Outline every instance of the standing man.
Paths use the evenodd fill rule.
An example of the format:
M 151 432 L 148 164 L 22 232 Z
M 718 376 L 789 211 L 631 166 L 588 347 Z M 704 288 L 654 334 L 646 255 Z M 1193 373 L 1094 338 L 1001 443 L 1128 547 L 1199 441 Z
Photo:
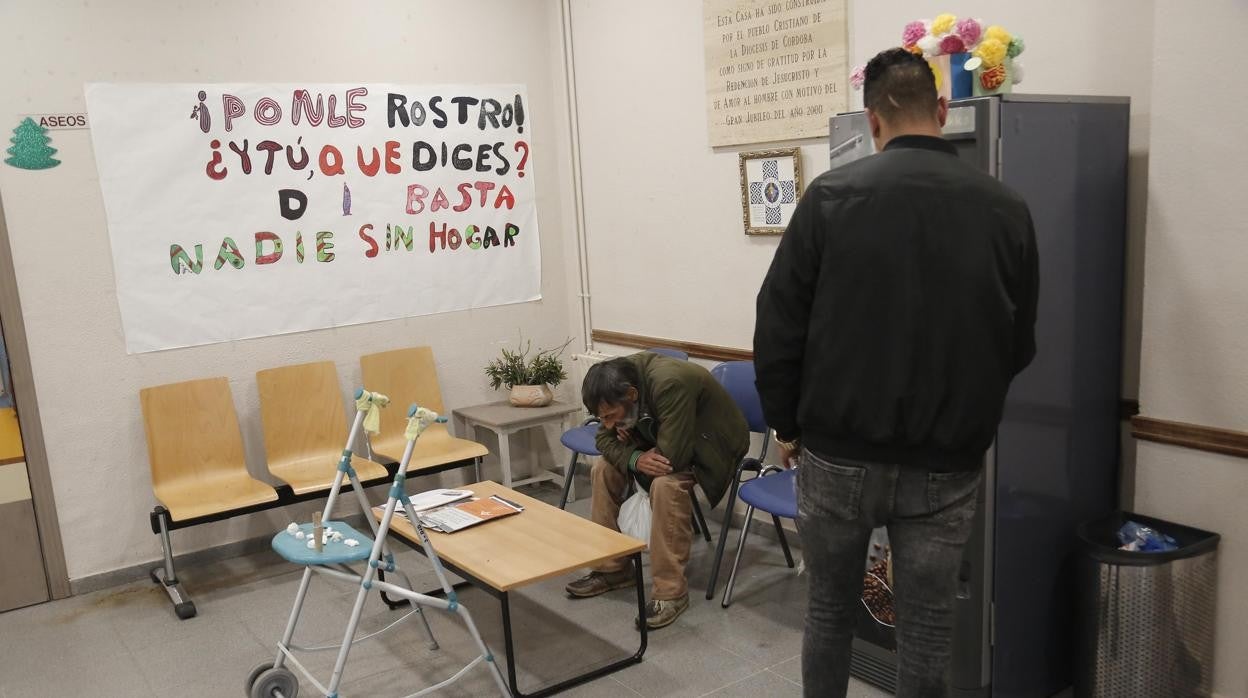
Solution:
M 650 548 L 653 586 L 644 621 L 651 630 L 669 625 L 689 607 L 688 586 L 685 571 L 692 543 L 692 487 L 699 483 L 713 507 L 721 499 L 749 445 L 749 428 L 742 413 L 725 389 L 702 366 L 648 352 L 594 364 L 586 374 L 581 394 L 586 408 L 601 420 L 596 440 L 602 456 L 593 464 L 591 518 L 598 524 L 618 531 L 618 515 L 633 479 L 650 493 L 652 508 Z M 636 583 L 628 558 L 607 561 L 565 588 L 573 598 L 591 597 Z
M 800 451 L 798 525 L 809 575 L 809 607 L 803 645 L 803 683 L 806 696 L 844 696 L 847 690 L 853 625 L 862 589 L 868 542 L 873 527 L 887 526 L 894 559 L 899 698 L 947 696 L 956 572 L 970 531 L 985 452 L 994 440 L 1009 383 L 1033 359 L 1038 277 L 1036 242 L 1029 209 L 1017 194 L 958 158 L 954 147 L 940 137 L 949 105 L 936 94 L 933 73 L 923 58 L 895 48 L 878 54 L 866 67 L 864 102 L 878 154 L 822 174 L 802 196 L 758 296 L 754 346 L 758 385 L 767 422 L 775 430 L 786 462 Z

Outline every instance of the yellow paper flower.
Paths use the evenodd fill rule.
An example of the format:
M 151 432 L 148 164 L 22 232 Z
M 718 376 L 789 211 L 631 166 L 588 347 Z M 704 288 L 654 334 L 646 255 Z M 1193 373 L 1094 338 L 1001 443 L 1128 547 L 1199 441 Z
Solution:
M 979 46 L 975 49 L 974 54 L 982 60 L 985 68 L 990 68 L 1003 64 L 1007 51 L 1007 45 L 995 38 L 987 38 L 981 42 Z
M 995 39 L 1007 47 L 1013 39 L 1012 35 L 1002 27 L 998 25 L 994 25 L 987 28 L 985 34 L 985 38 L 990 39 Z
M 932 21 L 930 28 L 930 33 L 934 36 L 940 37 L 952 31 L 956 22 L 956 17 L 952 14 L 941 14 Z

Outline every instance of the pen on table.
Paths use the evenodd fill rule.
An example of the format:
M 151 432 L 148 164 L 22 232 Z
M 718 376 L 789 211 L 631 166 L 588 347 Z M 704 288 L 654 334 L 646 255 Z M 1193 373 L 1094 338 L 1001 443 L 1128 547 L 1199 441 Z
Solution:
M 490 498 L 495 501 L 510 507 L 520 512 L 524 512 L 524 507 L 512 501 L 497 495 L 491 495 Z

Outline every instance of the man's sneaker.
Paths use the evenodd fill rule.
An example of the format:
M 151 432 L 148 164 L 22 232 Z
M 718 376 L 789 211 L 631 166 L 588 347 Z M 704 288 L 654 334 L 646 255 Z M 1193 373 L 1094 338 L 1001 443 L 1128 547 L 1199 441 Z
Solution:
M 612 590 L 635 586 L 634 572 L 631 565 L 623 570 L 607 573 L 592 571 L 585 576 L 568 584 L 564 589 L 569 596 L 576 598 L 588 598 L 597 596 Z
M 687 593 L 679 598 L 668 600 L 650 600 L 646 606 L 646 623 L 648 628 L 653 630 L 667 626 L 674 622 L 689 606 L 689 597 Z

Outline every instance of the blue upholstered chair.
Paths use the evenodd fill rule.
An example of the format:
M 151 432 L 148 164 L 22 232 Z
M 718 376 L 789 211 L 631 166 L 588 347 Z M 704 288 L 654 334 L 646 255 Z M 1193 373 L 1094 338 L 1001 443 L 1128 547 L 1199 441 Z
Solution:
M 725 387 L 745 416 L 751 432 L 764 434 L 763 445 L 758 457 L 746 457 L 740 464 L 731 483 L 724 511 L 724 517 L 706 594 L 708 600 L 713 598 L 735 503 L 738 498 L 748 504 L 737 549 L 722 603 L 725 608 L 731 603 L 731 598 L 747 535 L 756 509 L 770 514 L 789 568 L 795 567 L 780 518 L 796 519 L 797 508 L 795 472 L 772 465 L 763 465 L 770 439 L 770 432 L 763 417 L 761 402 L 755 386 L 755 368 L 751 361 L 736 361 L 719 364 L 711 371 L 715 378 Z M 751 479 L 741 483 L 742 475 L 747 472 L 755 473 Z
M 571 459 L 565 471 L 565 481 L 560 502 L 560 509 L 566 508 L 577 466 L 582 455 L 592 458 L 601 455 L 595 444 L 599 420 L 592 416 L 580 426 L 565 431 L 561 436 L 560 440 L 563 445 L 571 451 Z
M 645 350 L 649 352 L 666 356 L 680 360 L 687 361 L 689 357 L 687 353 L 683 351 L 675 349 L 663 347 L 654 347 Z

